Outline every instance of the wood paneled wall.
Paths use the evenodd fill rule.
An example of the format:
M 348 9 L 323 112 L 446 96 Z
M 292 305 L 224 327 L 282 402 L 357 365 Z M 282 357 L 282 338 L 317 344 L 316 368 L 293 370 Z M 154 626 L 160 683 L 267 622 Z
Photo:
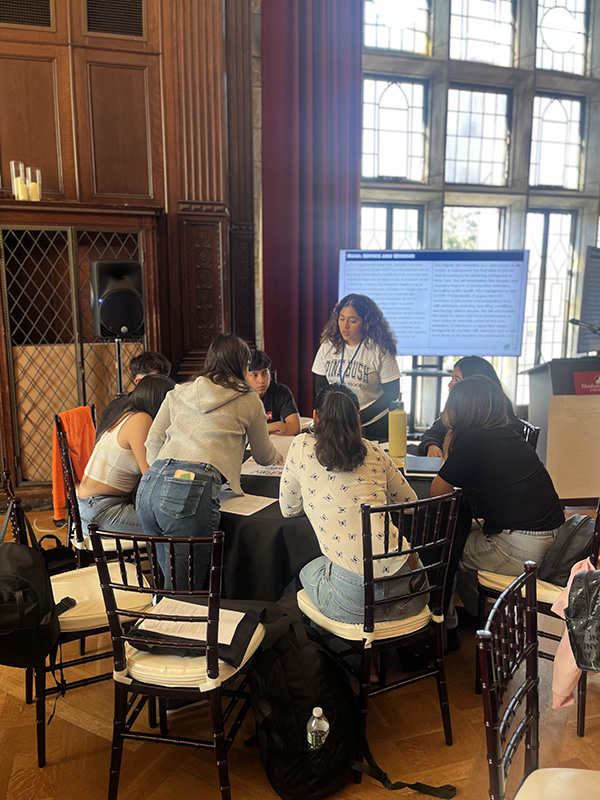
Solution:
M 7 6 L 19 10 L 19 0 L 0 7 L 0 212 L 2 219 L 36 227 L 55 220 L 64 225 L 94 226 L 107 213 L 113 225 L 120 215 L 158 213 L 151 240 L 145 239 L 147 346 L 165 353 L 179 373 L 190 374 L 200 370 L 210 341 L 221 331 L 236 331 L 252 344 L 255 340 L 255 227 L 253 199 L 250 0 L 144 0 L 143 35 L 115 34 L 116 14 L 105 20 L 113 32 L 88 31 L 87 0 L 47 0 L 51 15 L 51 25 L 2 23 Z M 9 161 L 18 160 L 42 170 L 42 203 L 19 203 L 11 198 Z M 3 436 L 3 451 L 12 451 Z M 102 15 L 102 3 L 93 2 Z
M 85 0 L 48 0 L 53 24 L 43 27 L 0 25 L 0 206 L 11 205 L 9 161 L 14 159 L 42 169 L 44 203 L 77 203 L 90 207 L 150 207 L 164 210 L 161 241 L 156 243 L 160 296 L 158 308 L 148 307 L 148 316 L 159 315 L 163 320 L 160 339 L 148 344 L 166 353 L 182 373 L 198 370 L 211 339 L 222 330 L 234 330 L 250 342 L 254 341 L 254 238 L 250 32 L 250 2 L 244 0 L 145 0 L 142 37 L 89 32 Z M 36 208 L 31 208 L 31 223 L 36 225 Z

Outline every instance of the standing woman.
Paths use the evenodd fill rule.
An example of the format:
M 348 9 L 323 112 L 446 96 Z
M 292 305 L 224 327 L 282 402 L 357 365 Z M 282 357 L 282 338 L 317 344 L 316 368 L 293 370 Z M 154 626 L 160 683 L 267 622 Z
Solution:
M 306 513 L 315 531 L 322 554 L 301 569 L 300 580 L 312 603 L 328 618 L 342 622 L 362 623 L 364 614 L 364 592 L 361 505 L 368 502 L 374 505 L 415 501 L 415 493 L 387 454 L 376 444 L 362 437 L 359 415 L 359 403 L 356 394 L 348 386 L 330 385 L 322 389 L 316 400 L 314 432 L 295 436 L 287 456 L 280 486 L 280 506 L 283 516 L 291 517 Z M 375 565 L 375 578 L 396 575 L 397 579 L 384 582 L 375 581 L 375 600 L 398 597 L 398 602 L 375 610 L 375 620 L 398 619 L 418 614 L 427 602 L 427 594 L 409 601 L 401 599 L 410 589 L 410 571 L 422 565 L 412 554 L 408 558 L 400 556 Z M 383 514 L 372 516 L 373 553 L 383 553 Z M 399 533 L 393 524 L 390 533 L 390 552 L 398 546 Z
M 475 375 L 456 383 L 451 391 L 441 419 L 449 430 L 445 443 L 446 459 L 431 486 L 431 496 L 444 494 L 456 487 L 461 487 L 483 521 L 483 530 L 470 531 L 459 564 L 458 589 L 465 606 L 472 615 L 477 615 L 477 570 L 485 570 L 511 576 L 521 575 L 525 559 L 540 563 L 564 521 L 564 514 L 550 476 L 534 451 L 512 427 L 507 413 L 506 398 L 501 388 L 487 376 Z
M 148 375 L 140 380 L 126 400 L 119 415 L 100 436 L 94 447 L 78 489 L 78 502 L 81 519 L 86 533 L 89 524 L 94 523 L 104 530 L 136 534 L 143 532 L 134 504 L 133 495 L 142 475 L 148 468 L 145 439 L 166 395 L 174 387 L 174 382 L 166 376 Z
M 204 370 L 195 380 L 175 387 L 161 408 L 149 432 L 146 445 L 150 467 L 141 482 L 137 496 L 138 513 L 146 535 L 193 536 L 208 536 L 218 529 L 220 514 L 219 492 L 223 480 L 227 481 L 235 492 L 242 493 L 240 482 L 241 465 L 247 438 L 254 458 L 260 465 L 269 465 L 277 461 L 279 456 L 268 435 L 264 408 L 258 395 L 245 381 L 250 355 L 248 347 L 242 339 L 232 334 L 221 334 L 212 343 L 207 353 Z M 194 586 L 202 589 L 210 564 L 210 546 L 202 546 L 195 555 Z M 187 549 L 175 548 L 176 577 L 185 575 L 187 567 Z M 166 561 L 164 547 L 157 547 L 158 560 L 164 574 Z M 165 575 L 166 585 L 170 588 L 170 577 Z
M 350 294 L 340 300 L 334 308 L 321 336 L 321 344 L 314 361 L 312 370 L 315 375 L 315 391 L 317 395 L 326 385 L 335 383 L 348 386 L 358 394 L 360 406 L 360 419 L 364 436 L 370 439 L 388 439 L 388 414 L 390 403 L 399 397 L 400 375 L 396 358 L 396 342 L 389 326 L 377 304 L 366 295 Z

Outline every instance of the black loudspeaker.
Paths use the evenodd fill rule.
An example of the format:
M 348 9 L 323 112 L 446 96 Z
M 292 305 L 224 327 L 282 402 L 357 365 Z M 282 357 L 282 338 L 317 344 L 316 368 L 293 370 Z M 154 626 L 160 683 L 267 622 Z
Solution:
M 90 264 L 90 290 L 94 332 L 97 337 L 109 339 L 136 337 L 144 334 L 144 300 L 142 266 L 139 262 L 125 261 L 95 261 Z

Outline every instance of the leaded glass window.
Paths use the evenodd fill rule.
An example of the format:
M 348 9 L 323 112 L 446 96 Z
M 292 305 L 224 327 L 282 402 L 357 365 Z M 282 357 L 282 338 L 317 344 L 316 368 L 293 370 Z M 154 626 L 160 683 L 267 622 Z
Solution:
M 365 250 L 413 250 L 421 248 L 421 209 L 416 207 L 396 206 L 391 204 L 383 205 L 379 204 L 375 205 L 363 204 L 361 208 L 361 218 L 360 247 Z
M 513 0 L 452 0 L 450 20 L 450 59 L 475 61 L 510 67 L 513 63 L 514 20 L 513 11 Z
M 575 190 L 579 188 L 581 147 L 582 101 L 563 97 L 542 96 L 534 97 L 531 148 L 530 175 L 530 186 L 552 186 Z
M 418 54 L 426 54 L 428 48 L 429 6 L 428 0 L 365 0 L 364 7 L 364 43 L 366 47 L 394 50 Z
M 525 249 L 530 252 L 523 335 L 523 345 L 518 364 L 519 373 L 541 363 L 566 356 L 566 334 L 567 322 L 570 315 L 570 295 L 573 254 L 573 235 L 575 214 L 570 212 L 536 211 L 527 213 Z M 517 385 L 517 404 L 529 403 L 529 377 L 520 373 Z
M 492 185 L 505 185 L 507 181 L 508 159 L 508 94 L 501 92 L 488 92 L 465 89 L 451 88 L 448 93 L 447 129 L 446 134 L 446 182 L 453 183 Z
M 394 81 L 367 78 L 363 83 L 363 137 L 362 174 L 364 178 L 393 178 L 423 182 L 425 163 L 425 84 L 420 82 Z
M 503 234 L 505 215 L 503 208 L 492 207 L 445 206 L 443 217 L 443 249 L 450 250 L 484 250 L 501 249 L 503 244 Z
M 587 0 L 538 0 L 537 9 L 536 68 L 579 74 L 584 74 L 587 39 Z

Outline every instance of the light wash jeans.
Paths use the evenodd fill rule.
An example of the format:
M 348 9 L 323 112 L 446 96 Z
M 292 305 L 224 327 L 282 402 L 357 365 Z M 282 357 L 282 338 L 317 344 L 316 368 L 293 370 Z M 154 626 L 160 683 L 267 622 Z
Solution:
M 132 534 L 143 534 L 143 528 L 133 503 L 131 495 L 120 496 L 110 495 L 95 495 L 78 501 L 84 535 L 88 536 L 88 525 L 94 523 L 104 530 L 112 532 L 118 532 Z
M 218 528 L 220 517 L 219 491 L 223 479 L 219 471 L 208 463 L 198 463 L 168 459 L 155 461 L 141 479 L 136 496 L 137 511 L 146 535 L 185 537 L 198 536 L 211 536 Z M 194 551 L 194 589 L 202 589 L 210 566 L 211 545 L 198 545 Z M 187 586 L 187 547 L 175 546 L 175 573 L 177 586 L 183 588 Z M 157 558 L 165 579 L 165 588 L 172 588 L 168 567 L 168 548 L 164 545 L 156 545 Z M 177 469 L 194 473 L 193 481 L 174 477 Z
M 546 531 L 504 530 L 497 534 L 486 536 L 481 529 L 472 531 L 465 544 L 457 574 L 457 586 L 462 602 L 469 613 L 476 616 L 478 612 L 477 571 L 482 570 L 515 577 L 522 573 L 525 560 L 535 561 L 539 566 L 557 534 L 558 529 Z
M 325 556 L 320 556 L 304 566 L 300 572 L 300 580 L 312 603 L 327 617 L 337 621 L 351 623 L 362 623 L 364 618 L 364 580 L 361 576 L 346 570 L 334 563 Z M 428 602 L 429 596 L 425 594 L 409 600 L 400 600 L 396 603 L 380 607 L 375 609 L 375 622 L 401 619 L 418 614 Z M 395 580 L 375 582 L 375 600 L 400 597 L 410 591 L 410 580 L 412 571 L 406 562 L 395 574 L 399 577 Z

